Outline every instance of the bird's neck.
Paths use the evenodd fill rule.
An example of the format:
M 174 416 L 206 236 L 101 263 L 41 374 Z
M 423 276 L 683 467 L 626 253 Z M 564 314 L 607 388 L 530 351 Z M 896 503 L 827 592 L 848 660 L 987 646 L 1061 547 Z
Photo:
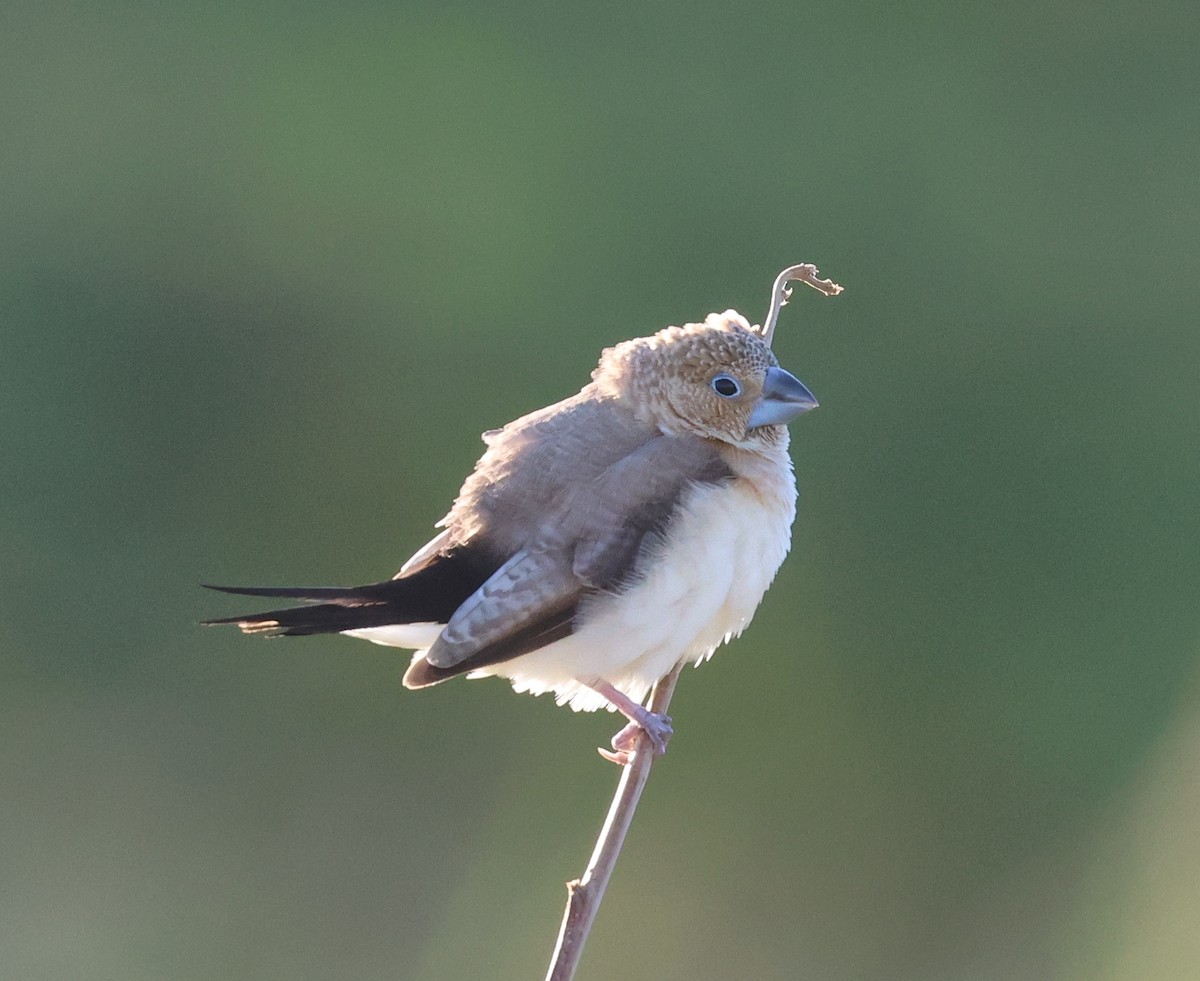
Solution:
M 789 508 L 794 508 L 796 497 L 796 488 L 791 458 L 788 453 L 789 438 L 786 428 L 778 427 L 780 431 L 778 438 L 767 441 L 758 440 L 752 445 L 738 446 L 726 443 L 719 444 L 719 452 L 723 460 L 737 479 L 746 483 L 765 501 L 778 503 Z

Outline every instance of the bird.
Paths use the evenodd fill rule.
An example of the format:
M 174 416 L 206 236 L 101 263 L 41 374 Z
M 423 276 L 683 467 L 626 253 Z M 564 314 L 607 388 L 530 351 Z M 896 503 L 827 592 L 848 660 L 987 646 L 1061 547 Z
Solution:
M 234 624 L 247 634 L 298 636 L 337 633 L 415 652 L 401 682 L 408 689 L 427 688 L 459 675 L 506 678 L 516 691 L 552 695 L 576 711 L 616 710 L 629 722 L 600 753 L 618 764 L 629 764 L 644 732 L 655 755 L 662 755 L 673 732 L 672 719 L 643 705 L 653 685 L 684 662 L 701 663 L 748 625 L 789 550 L 798 497 L 786 425 L 819 404 L 807 386 L 781 366 L 770 345 L 774 317 L 787 296 L 783 273 L 776 283 L 769 329 L 757 328 L 733 309 L 605 348 L 589 381 L 577 394 L 483 434 L 486 448 L 429 543 L 417 550 L 392 579 L 349 587 L 272 587 L 205 585 L 221 592 L 294 601 L 300 605 L 204 621 L 205 625 Z

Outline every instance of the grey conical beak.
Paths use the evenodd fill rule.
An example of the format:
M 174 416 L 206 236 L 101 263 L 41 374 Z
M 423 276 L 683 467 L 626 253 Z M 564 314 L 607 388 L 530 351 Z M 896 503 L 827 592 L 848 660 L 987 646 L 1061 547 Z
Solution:
M 762 394 L 750 413 L 748 428 L 753 429 L 763 426 L 787 424 L 801 414 L 818 406 L 817 400 L 804 384 L 784 369 L 770 366 L 767 371 Z

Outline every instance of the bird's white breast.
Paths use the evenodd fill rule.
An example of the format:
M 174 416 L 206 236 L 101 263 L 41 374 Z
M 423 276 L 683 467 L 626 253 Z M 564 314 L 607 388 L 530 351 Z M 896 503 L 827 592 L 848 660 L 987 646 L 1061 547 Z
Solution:
M 687 493 L 663 540 L 651 546 L 640 562 L 643 572 L 637 582 L 618 593 L 596 595 L 581 609 L 574 634 L 529 654 L 476 671 L 471 677 L 494 675 L 510 678 L 517 691 L 554 692 L 558 701 L 580 711 L 611 707 L 582 681 L 603 679 L 640 702 L 654 683 L 683 661 L 704 661 L 721 642 L 740 633 L 749 622 L 788 551 L 797 495 L 785 450 L 775 459 L 758 457 L 744 464 L 745 474 L 722 486 L 698 485 Z

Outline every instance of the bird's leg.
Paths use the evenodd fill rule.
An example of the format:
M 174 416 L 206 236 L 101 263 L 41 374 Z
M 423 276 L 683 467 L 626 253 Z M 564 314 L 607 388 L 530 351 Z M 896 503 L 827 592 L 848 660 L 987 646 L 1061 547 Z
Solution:
M 670 717 L 652 712 L 607 682 L 597 680 L 584 683 L 603 697 L 629 720 L 629 724 L 615 734 L 611 741 L 613 752 L 599 747 L 598 752 L 605 758 L 619 765 L 626 765 L 631 762 L 637 747 L 637 736 L 643 732 L 649 740 L 655 756 L 663 755 L 673 731 Z

